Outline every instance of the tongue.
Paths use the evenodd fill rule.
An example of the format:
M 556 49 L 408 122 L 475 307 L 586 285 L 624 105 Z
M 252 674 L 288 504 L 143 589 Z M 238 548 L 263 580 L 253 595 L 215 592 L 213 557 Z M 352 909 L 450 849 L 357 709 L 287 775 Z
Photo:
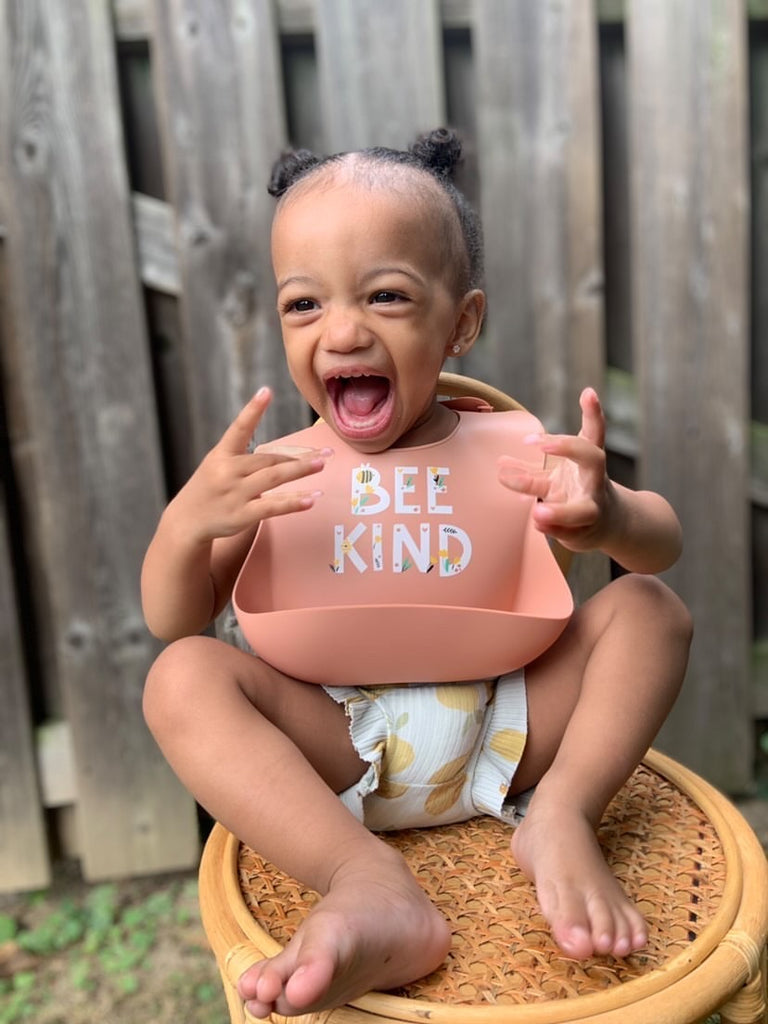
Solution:
M 389 390 L 389 383 L 384 377 L 357 377 L 348 379 L 341 393 L 341 403 L 346 413 L 353 416 L 362 417 L 369 416 L 378 405 L 385 400 Z

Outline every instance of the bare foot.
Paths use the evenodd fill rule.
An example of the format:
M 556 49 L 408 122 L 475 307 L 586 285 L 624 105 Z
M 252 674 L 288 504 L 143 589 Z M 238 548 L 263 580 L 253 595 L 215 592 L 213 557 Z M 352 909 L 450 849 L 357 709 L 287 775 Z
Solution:
M 442 915 L 434 908 L 400 857 L 386 847 L 382 862 L 368 863 L 361 869 L 358 865 L 338 871 L 327 894 L 308 916 L 286 948 L 279 954 L 254 966 L 242 975 L 237 986 L 251 1016 L 266 1017 L 273 1012 L 289 1016 L 340 1006 L 373 989 L 391 989 L 426 975 L 442 963 L 450 946 L 450 931 Z
M 610 954 L 616 957 L 623 957 L 645 946 L 648 938 L 646 924 L 637 909 L 626 896 L 605 862 L 592 826 L 587 818 L 571 806 L 551 806 L 541 800 L 537 807 L 535 796 L 526 816 L 512 837 L 512 850 L 521 869 L 534 883 L 541 911 L 551 926 L 554 939 L 565 953 L 580 959 L 596 954 Z

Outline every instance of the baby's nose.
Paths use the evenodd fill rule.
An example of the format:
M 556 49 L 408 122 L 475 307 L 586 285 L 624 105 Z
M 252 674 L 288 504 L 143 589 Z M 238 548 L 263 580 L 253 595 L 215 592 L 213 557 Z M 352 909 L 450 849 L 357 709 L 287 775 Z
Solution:
M 347 309 L 341 309 L 329 312 L 325 330 L 326 345 L 331 349 L 337 351 L 349 351 L 357 348 L 368 347 L 371 342 L 371 335 L 364 323 L 362 315 L 355 310 Z

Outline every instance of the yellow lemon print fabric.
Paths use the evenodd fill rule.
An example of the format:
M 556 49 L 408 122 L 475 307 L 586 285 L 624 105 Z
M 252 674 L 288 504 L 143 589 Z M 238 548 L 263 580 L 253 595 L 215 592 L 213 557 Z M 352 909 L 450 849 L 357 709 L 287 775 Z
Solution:
M 525 744 L 527 722 L 523 673 L 517 672 L 490 682 L 366 688 L 330 687 L 326 691 L 344 706 L 350 722 L 350 734 L 358 755 L 370 765 L 359 782 L 340 796 L 349 809 L 372 830 L 389 830 L 462 821 L 483 813 L 505 818 L 504 800 Z

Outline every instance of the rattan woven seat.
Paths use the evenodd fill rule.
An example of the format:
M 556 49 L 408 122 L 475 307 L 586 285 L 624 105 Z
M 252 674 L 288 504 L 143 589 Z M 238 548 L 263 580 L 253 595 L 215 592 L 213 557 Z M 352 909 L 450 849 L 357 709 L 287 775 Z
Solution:
M 509 850 L 510 827 L 483 817 L 458 825 L 386 834 L 403 853 L 418 879 L 451 924 L 454 937 L 447 963 L 431 975 L 393 993 L 370 993 L 344 1007 L 291 1019 L 306 1024 L 380 1024 L 397 1021 L 455 1024 L 546 1024 L 593 1021 L 603 1024 L 693 1024 L 719 1009 L 722 1024 L 757 1024 L 766 1020 L 765 946 L 768 929 L 768 865 L 752 829 L 728 800 L 691 771 L 652 750 L 609 807 L 598 835 L 607 859 L 629 895 L 637 901 L 650 926 L 649 947 L 621 961 L 601 956 L 579 962 L 561 954 L 538 910 L 532 887 L 517 868 Z M 245 968 L 283 946 L 319 897 L 270 865 L 217 824 L 208 839 L 201 867 L 200 885 L 202 920 L 221 971 L 233 1024 L 247 1019 L 234 985 Z

